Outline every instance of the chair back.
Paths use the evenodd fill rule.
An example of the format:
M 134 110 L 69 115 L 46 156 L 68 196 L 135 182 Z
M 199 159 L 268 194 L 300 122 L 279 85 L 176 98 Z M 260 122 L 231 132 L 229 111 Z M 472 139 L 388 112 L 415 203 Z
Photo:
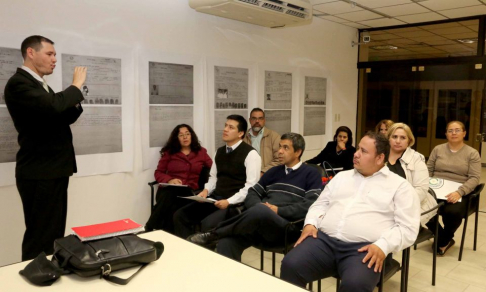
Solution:
M 434 190 L 430 188 L 428 189 L 428 193 L 432 195 L 435 200 L 437 201 L 437 197 Z
M 204 167 L 203 167 L 200 173 L 198 183 L 198 189 L 202 190 L 204 189 L 204 185 L 208 182 L 210 173 L 210 168 Z
M 464 218 L 469 216 L 477 211 L 479 207 L 480 194 L 484 187 L 484 183 L 480 183 L 482 184 L 477 185 L 475 189 L 473 191 L 462 198 L 468 205 L 468 207 L 466 211 L 466 214 L 464 214 Z
M 307 165 L 314 168 L 318 171 L 321 176 L 322 177 L 326 177 L 326 175 L 325 171 L 321 166 L 314 164 L 312 164 L 308 163 Z

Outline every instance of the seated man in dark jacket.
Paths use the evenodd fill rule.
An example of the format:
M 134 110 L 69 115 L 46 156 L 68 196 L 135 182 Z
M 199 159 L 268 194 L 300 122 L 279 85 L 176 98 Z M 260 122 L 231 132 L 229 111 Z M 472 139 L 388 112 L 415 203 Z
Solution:
M 305 148 L 305 141 L 301 135 L 294 133 L 282 134 L 278 153 L 280 161 L 283 165 L 273 167 L 264 174 L 258 183 L 250 189 L 244 203 L 248 210 L 237 216 L 222 222 L 212 231 L 204 233 L 198 233 L 190 236 L 188 240 L 201 245 L 206 245 L 218 240 L 217 252 L 221 254 L 239 261 L 244 250 L 252 245 L 262 243 L 270 245 L 284 244 L 285 227 L 289 222 L 304 218 L 310 206 L 318 197 L 321 190 L 321 177 L 317 169 L 301 163 L 300 159 Z M 299 227 L 290 231 L 290 240 L 297 239 L 300 232 Z

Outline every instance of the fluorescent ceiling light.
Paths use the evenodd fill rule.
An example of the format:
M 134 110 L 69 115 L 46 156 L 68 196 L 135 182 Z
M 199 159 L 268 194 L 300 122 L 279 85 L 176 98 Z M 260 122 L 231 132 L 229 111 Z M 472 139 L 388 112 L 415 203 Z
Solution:
M 478 39 L 476 38 L 471 38 L 467 39 L 457 39 L 456 41 L 460 42 L 461 43 L 468 44 L 477 43 L 478 41 Z

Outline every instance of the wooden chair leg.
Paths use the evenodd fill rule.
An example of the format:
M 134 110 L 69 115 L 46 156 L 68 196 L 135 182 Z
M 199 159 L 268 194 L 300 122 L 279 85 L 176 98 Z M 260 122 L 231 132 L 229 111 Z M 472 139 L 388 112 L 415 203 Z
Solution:
M 312 291 L 313 287 L 313 282 L 310 282 L 309 285 L 309 290 Z
M 340 291 L 339 290 L 340 284 L 340 279 L 338 278 L 336 278 L 336 292 Z
M 464 222 L 464 224 L 462 236 L 460 247 L 459 257 L 458 260 L 460 261 L 462 260 L 462 256 L 464 245 L 466 232 L 468 220 L 468 216 L 466 216 Z
M 318 282 L 318 292 L 321 292 L 321 279 L 319 279 Z

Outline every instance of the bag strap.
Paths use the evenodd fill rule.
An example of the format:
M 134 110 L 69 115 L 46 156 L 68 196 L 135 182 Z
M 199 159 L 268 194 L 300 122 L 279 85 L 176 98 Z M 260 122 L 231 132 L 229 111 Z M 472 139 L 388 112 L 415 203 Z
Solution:
M 336 174 L 336 173 L 334 169 L 330 163 L 326 161 L 323 161 L 321 165 L 322 165 L 326 176 L 329 180 L 330 176 L 327 170 L 326 169 L 326 168 L 331 170 L 329 171 L 332 171 L 332 174 L 333 178 Z
M 102 267 L 102 273 L 101 277 L 106 280 L 113 283 L 121 285 L 125 285 L 129 283 L 133 278 L 136 275 L 148 265 L 149 264 L 143 264 L 138 270 L 129 277 L 127 278 L 126 279 L 110 275 L 111 269 L 111 267 L 107 268 L 110 269 L 105 273 L 103 268 L 110 265 L 106 265 Z

